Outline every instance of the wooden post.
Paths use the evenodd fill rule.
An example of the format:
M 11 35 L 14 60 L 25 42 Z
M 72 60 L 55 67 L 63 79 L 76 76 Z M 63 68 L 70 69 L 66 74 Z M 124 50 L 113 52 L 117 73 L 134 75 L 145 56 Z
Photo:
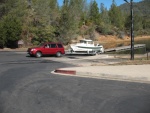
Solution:
M 147 60 L 149 60 L 149 55 L 148 54 L 149 52 L 147 50 Z

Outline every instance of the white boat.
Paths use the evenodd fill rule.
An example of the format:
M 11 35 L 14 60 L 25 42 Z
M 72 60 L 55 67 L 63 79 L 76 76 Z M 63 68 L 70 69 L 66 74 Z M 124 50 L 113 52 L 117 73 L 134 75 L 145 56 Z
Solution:
M 89 54 L 91 53 L 95 53 L 93 52 L 98 53 L 104 53 L 104 49 L 102 45 L 98 44 L 93 44 L 95 43 L 91 40 L 87 39 L 83 39 L 81 40 L 80 41 L 80 42 L 75 44 L 71 44 L 70 47 L 70 52 L 81 52 L 79 53 L 84 52 L 85 54 L 85 52 Z

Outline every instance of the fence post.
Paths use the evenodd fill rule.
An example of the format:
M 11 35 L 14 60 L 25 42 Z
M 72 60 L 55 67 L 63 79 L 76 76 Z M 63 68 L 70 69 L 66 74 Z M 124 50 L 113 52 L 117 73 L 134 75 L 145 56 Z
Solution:
M 147 60 L 149 60 L 149 55 L 148 54 L 149 52 L 147 50 Z

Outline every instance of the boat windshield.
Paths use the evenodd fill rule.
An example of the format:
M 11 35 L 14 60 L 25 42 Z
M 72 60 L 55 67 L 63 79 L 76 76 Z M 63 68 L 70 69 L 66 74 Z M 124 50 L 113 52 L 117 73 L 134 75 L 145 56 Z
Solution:
M 82 43 L 86 44 L 86 41 L 82 40 L 80 40 L 80 43 Z
M 93 44 L 93 41 L 88 41 L 88 44 Z
M 93 41 L 90 41 L 80 40 L 80 43 L 89 44 L 93 44 Z

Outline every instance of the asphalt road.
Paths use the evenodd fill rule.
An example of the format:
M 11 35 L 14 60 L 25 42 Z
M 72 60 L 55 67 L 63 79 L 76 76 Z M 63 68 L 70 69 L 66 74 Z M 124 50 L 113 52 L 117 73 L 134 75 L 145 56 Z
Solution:
M 86 78 L 67 76 L 52 74 L 51 73 L 54 69 L 59 68 L 73 66 L 69 63 L 64 63 L 64 60 L 71 62 L 71 58 L 75 62 L 77 57 L 69 58 L 71 57 L 64 57 L 60 58 L 52 57 L 40 58 L 26 57 L 26 53 L 18 52 L 0 52 L 0 113 L 150 113 L 150 84 L 145 84 L 126 82 L 105 80 Z M 82 64 L 82 59 L 79 63 L 79 56 L 77 59 L 78 66 L 80 62 Z M 87 63 L 89 60 L 87 58 Z

